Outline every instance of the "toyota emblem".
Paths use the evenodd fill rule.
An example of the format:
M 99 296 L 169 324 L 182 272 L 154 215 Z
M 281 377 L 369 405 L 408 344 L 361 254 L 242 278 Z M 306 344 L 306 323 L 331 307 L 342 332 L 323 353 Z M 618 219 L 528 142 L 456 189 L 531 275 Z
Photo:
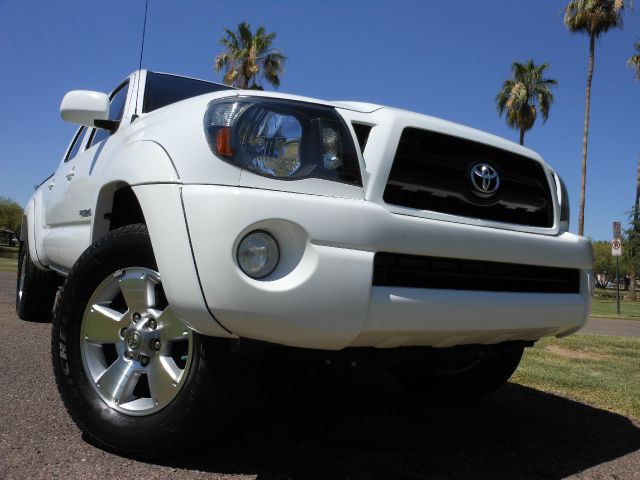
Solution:
M 495 193 L 499 187 L 500 183 L 500 179 L 498 173 L 494 167 L 484 163 L 480 163 L 472 166 L 470 172 L 470 180 L 477 193 L 487 195 L 491 195 Z
M 125 339 L 127 347 L 131 350 L 135 351 L 136 350 L 140 347 L 141 341 L 141 336 L 137 331 L 133 330 L 131 331 L 130 331 L 125 335 Z

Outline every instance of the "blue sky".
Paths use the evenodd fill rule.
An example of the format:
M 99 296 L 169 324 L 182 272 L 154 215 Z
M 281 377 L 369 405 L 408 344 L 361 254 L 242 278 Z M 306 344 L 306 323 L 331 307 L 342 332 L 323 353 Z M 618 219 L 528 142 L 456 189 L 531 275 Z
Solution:
M 234 28 L 241 20 L 277 33 L 276 44 L 288 57 L 280 91 L 322 98 L 367 101 L 418 111 L 461 123 L 517 141 L 517 131 L 508 129 L 503 119 L 497 116 L 494 99 L 514 60 L 552 63 L 549 74 L 560 82 L 548 123 L 539 123 L 525 137 L 525 144 L 542 154 L 566 181 L 571 194 L 572 231 L 576 232 L 588 43 L 586 36 L 569 34 L 562 23 L 563 0 L 506 1 L 502 0 L 414 1 L 252 1 L 235 2 L 150 0 L 143 67 L 207 79 L 221 80 L 211 69 L 223 28 Z M 138 65 L 144 0 L 66 1 L 0 0 L 0 111 L 0 194 L 26 203 L 34 186 L 54 170 L 75 128 L 59 119 L 59 103 L 68 89 L 110 90 Z M 632 52 L 633 42 L 640 40 L 640 11 L 625 17 L 624 30 L 607 33 L 597 45 L 592 100 L 585 233 L 595 239 L 610 239 L 612 220 L 624 220 L 634 200 L 636 167 L 640 149 L 640 86 L 625 63 Z

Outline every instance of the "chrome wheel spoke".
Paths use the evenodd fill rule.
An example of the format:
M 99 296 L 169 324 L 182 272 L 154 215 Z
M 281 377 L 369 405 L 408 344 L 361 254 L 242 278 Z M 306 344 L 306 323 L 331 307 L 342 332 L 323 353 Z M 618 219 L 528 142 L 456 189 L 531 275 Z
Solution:
M 120 288 L 128 308 L 130 312 L 143 312 L 155 305 L 155 291 L 156 281 L 151 277 L 147 273 L 133 270 L 134 271 L 125 271 L 119 281 Z
M 158 318 L 161 328 L 160 332 L 165 340 L 173 340 L 184 339 L 188 334 L 188 329 L 183 322 L 174 312 L 171 307 L 167 307 Z
M 147 379 L 151 396 L 156 403 L 164 404 L 171 400 L 175 394 L 182 371 L 178 368 L 170 357 L 166 357 L 156 356 L 146 369 Z
M 133 391 L 137 383 L 141 372 L 130 363 L 121 358 L 108 367 L 104 372 L 96 381 L 96 385 L 100 392 L 107 398 L 118 405 L 129 401 L 133 396 Z
M 106 306 L 95 304 L 88 311 L 85 319 L 84 332 L 84 339 L 90 342 L 97 343 L 119 343 L 121 340 L 119 332 L 122 327 L 123 314 Z
M 116 342 L 115 346 L 118 357 L 123 357 L 126 351 L 127 350 L 125 345 L 124 342 L 120 341 L 121 342 Z

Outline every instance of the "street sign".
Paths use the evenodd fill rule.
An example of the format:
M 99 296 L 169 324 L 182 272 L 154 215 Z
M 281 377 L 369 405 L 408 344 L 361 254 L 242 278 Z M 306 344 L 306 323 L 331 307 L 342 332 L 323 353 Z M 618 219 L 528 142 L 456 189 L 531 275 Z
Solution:
M 622 238 L 621 231 L 621 222 L 613 222 L 613 239 L 618 239 L 618 240 Z
M 613 239 L 611 243 L 612 249 L 612 256 L 616 256 L 616 295 L 617 311 L 618 317 L 620 314 L 620 291 L 619 293 L 620 283 L 619 258 L 622 254 L 621 229 L 621 222 L 613 222 Z
M 621 256 L 622 254 L 622 248 L 621 241 L 618 237 L 611 242 L 612 250 L 612 256 Z

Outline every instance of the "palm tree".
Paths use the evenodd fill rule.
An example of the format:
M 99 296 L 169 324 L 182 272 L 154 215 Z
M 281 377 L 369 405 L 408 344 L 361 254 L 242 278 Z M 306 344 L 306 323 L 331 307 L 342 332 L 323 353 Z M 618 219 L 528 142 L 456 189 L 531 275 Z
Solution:
M 512 77 L 504 81 L 502 89 L 496 96 L 497 109 L 500 116 L 506 111 L 506 119 L 508 126 L 520 130 L 519 144 L 524 146 L 524 136 L 526 131 L 531 129 L 535 122 L 539 108 L 545 123 L 548 118 L 550 108 L 554 98 L 550 88 L 557 86 L 557 80 L 544 77 L 545 71 L 549 66 L 549 62 L 536 66 L 532 59 L 525 63 L 513 62 L 511 67 Z
M 280 77 L 284 72 L 284 63 L 286 58 L 279 50 L 272 48 L 272 43 L 277 33 L 266 33 L 264 27 L 259 27 L 254 34 L 246 21 L 238 24 L 237 33 L 225 28 L 225 36 L 220 40 L 220 44 L 224 47 L 224 51 L 215 58 L 214 64 L 215 72 L 225 69 L 224 84 L 232 85 L 242 89 L 264 89 L 256 80 L 262 78 L 275 87 L 280 87 Z
M 573 33 L 587 33 L 589 37 L 589 60 L 586 89 L 586 100 L 582 160 L 581 190 L 578 233 L 583 236 L 584 226 L 585 193 L 586 177 L 586 168 L 589 122 L 591 85 L 593 76 L 595 41 L 603 34 L 612 29 L 622 27 L 622 14 L 625 7 L 626 0 L 571 0 L 564 11 L 564 25 Z
M 636 193 L 634 206 L 632 210 L 633 220 L 632 228 L 629 232 L 629 238 L 636 240 L 633 244 L 637 244 L 637 240 L 639 234 L 640 194 L 640 157 L 638 163 L 636 186 Z M 636 53 L 629 58 L 628 65 L 634 69 L 635 73 L 636 79 L 640 81 L 640 42 L 636 42 L 634 46 Z M 636 284 L 635 280 L 636 276 L 636 266 L 635 261 L 631 261 L 630 278 L 629 300 L 635 302 L 636 300 Z M 635 260 L 635 250 L 632 246 L 631 258 Z
M 637 80 L 640 80 L 640 41 L 634 45 L 636 53 L 630 57 L 627 63 L 630 67 L 634 69 Z

